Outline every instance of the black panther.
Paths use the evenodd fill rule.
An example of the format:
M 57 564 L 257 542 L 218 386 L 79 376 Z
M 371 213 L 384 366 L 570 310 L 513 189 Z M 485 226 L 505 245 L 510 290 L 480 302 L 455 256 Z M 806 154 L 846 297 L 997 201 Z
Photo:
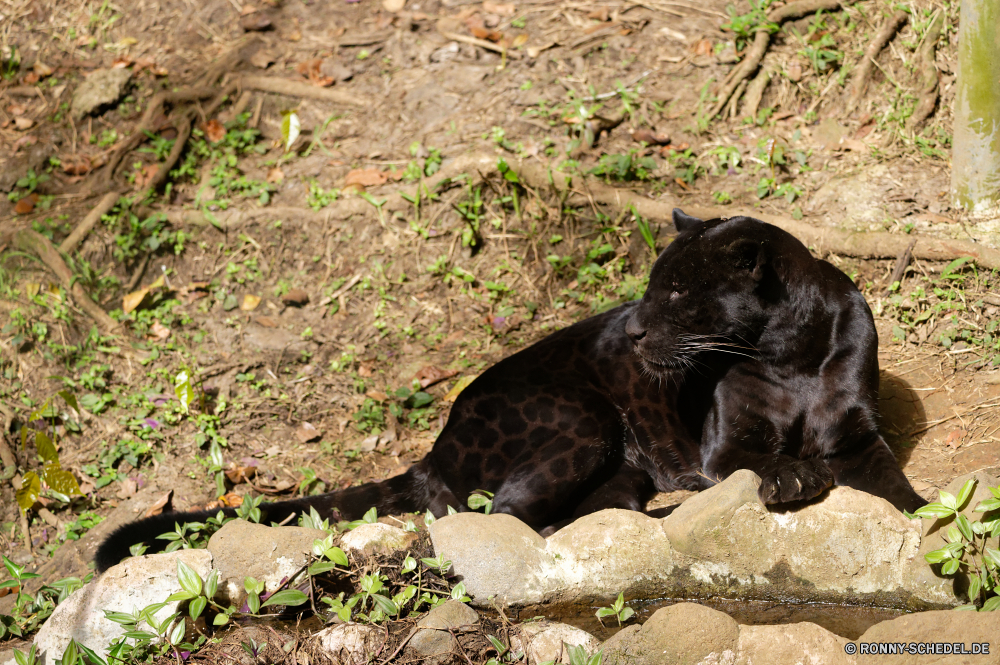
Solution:
M 769 505 L 812 499 L 835 483 L 883 497 L 900 510 L 914 510 L 926 502 L 914 492 L 878 431 L 877 336 L 869 306 L 851 280 L 828 262 L 814 258 L 803 244 L 775 226 L 747 217 L 703 221 L 674 210 L 677 237 L 656 259 L 644 297 L 560 330 L 488 368 L 460 394 L 431 452 L 403 475 L 318 496 L 261 505 L 264 522 L 278 522 L 313 506 L 322 514 L 358 519 L 372 506 L 382 514 L 417 511 L 445 515 L 448 505 L 462 511 L 474 490 L 493 491 L 493 511 L 509 513 L 545 534 L 580 516 L 607 508 L 642 510 L 655 491 L 706 489 L 739 469 L 751 469 L 762 478 L 758 496 Z M 95 559 L 102 572 L 128 555 L 129 546 L 171 530 L 175 522 L 203 520 L 215 511 L 157 515 L 120 527 L 100 547 Z

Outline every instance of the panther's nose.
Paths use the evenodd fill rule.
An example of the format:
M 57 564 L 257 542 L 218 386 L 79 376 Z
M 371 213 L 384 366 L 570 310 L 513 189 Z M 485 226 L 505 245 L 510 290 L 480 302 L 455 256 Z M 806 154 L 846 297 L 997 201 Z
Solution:
M 637 343 L 646 336 L 646 329 L 637 321 L 635 316 L 631 316 L 626 323 L 625 332 L 634 343 Z

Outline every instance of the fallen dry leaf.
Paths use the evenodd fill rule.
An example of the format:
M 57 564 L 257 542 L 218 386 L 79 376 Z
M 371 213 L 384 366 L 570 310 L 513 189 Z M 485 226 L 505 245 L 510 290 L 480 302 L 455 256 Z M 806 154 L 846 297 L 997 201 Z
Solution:
M 591 11 L 587 14 L 587 18 L 593 19 L 602 22 L 606 22 L 610 20 L 609 8 L 607 6 L 603 6 L 598 8 Z
M 260 49 L 251 56 L 250 61 L 251 64 L 261 69 L 265 69 L 277 59 L 268 49 Z
M 206 510 L 215 510 L 221 508 L 233 507 L 233 508 L 241 506 L 244 498 L 237 494 L 230 492 L 220 497 L 216 500 L 208 503 L 205 507 Z
M 150 328 L 151 338 L 161 340 L 166 340 L 171 334 L 171 330 L 167 327 L 163 325 L 160 321 L 156 320 Z
M 443 398 L 444 401 L 449 402 L 454 402 L 458 396 L 476 377 L 475 375 L 467 375 L 462 377 L 461 377 Z
M 21 131 L 25 131 L 31 128 L 35 125 L 35 121 L 29 118 L 23 116 L 19 116 L 14 118 L 14 123 L 16 128 Z
M 33 85 L 37 83 L 40 79 L 39 75 L 33 71 L 29 72 L 23 77 L 22 82 L 27 85 Z
M 363 378 L 369 377 L 373 375 L 373 371 L 371 365 L 367 363 L 360 363 L 358 370 L 358 375 Z
M 802 65 L 797 61 L 793 61 L 788 67 L 786 73 L 788 79 L 793 82 L 797 82 L 802 79 L 803 72 Z
M 33 70 L 38 76 L 43 78 L 50 76 L 54 73 L 54 69 L 46 64 L 39 60 L 35 62 L 33 66 Z
M 419 381 L 421 388 L 427 388 L 441 381 L 452 377 L 458 374 L 458 370 L 446 370 L 431 365 L 422 368 L 414 375 L 414 379 Z
M 302 289 L 292 289 L 286 293 L 280 298 L 285 305 L 299 307 L 303 306 L 309 302 L 309 296 L 307 292 Z
M 159 164 L 149 164 L 142 167 L 142 169 L 136 174 L 134 182 L 136 189 L 143 189 L 149 185 L 156 176 L 159 170 Z
M 262 31 L 266 30 L 272 26 L 272 22 L 270 17 L 263 13 L 255 12 L 241 17 L 239 22 L 242 29 L 247 32 L 256 31 Z
M 392 13 L 396 13 L 402 10 L 405 6 L 405 0 L 383 0 L 382 3 L 384 9 L 388 12 Z
M 172 501 L 173 490 L 170 490 L 166 493 L 152 505 L 147 509 L 142 518 L 146 518 L 162 514 L 164 512 L 173 512 L 169 507 Z
M 224 125 L 216 119 L 212 119 L 206 123 L 204 130 L 206 136 L 211 143 L 216 143 L 224 139 L 226 135 L 226 129 Z
M 254 311 L 261 301 L 261 297 L 251 294 L 245 294 L 241 303 L 240 308 L 243 311 Z
M 355 169 L 350 171 L 345 178 L 344 185 L 346 187 L 354 185 L 359 185 L 363 187 L 376 186 L 383 184 L 389 179 L 387 174 L 375 168 L 367 169 Z
M 484 11 L 490 13 L 508 17 L 513 16 L 516 11 L 516 6 L 512 3 L 496 3 L 489 0 L 485 0 L 482 5 Z
M 264 327 L 271 328 L 276 328 L 278 325 L 275 320 L 268 316 L 265 315 L 257 317 L 256 322 L 260 325 Z
M 189 304 L 207 296 L 210 282 L 192 282 L 185 286 L 178 289 L 177 293 L 180 300 L 185 303 Z
M 963 429 L 955 429 L 948 433 L 944 443 L 953 449 L 958 449 L 962 444 L 964 437 L 969 433 Z
M 255 476 L 257 472 L 257 466 L 242 466 L 232 463 L 224 472 L 228 480 L 235 485 L 243 482 L 247 482 Z
M 305 443 L 319 439 L 323 433 L 310 423 L 308 422 L 301 422 L 295 431 L 295 436 L 301 443 Z
M 38 198 L 36 194 L 33 193 L 20 199 L 14 207 L 15 213 L 20 214 L 27 214 L 33 211 Z
M 383 392 L 375 390 L 371 390 L 365 393 L 365 395 L 370 398 L 380 402 L 384 402 L 388 399 L 388 395 Z
M 113 60 L 112 65 L 112 69 L 120 69 L 128 67 L 133 64 L 133 59 L 126 55 L 119 55 Z
M 278 167 L 272 167 L 268 172 L 266 177 L 266 181 L 270 183 L 278 183 L 282 182 L 284 178 L 284 174 L 282 170 Z
M 710 39 L 701 39 L 693 44 L 689 49 L 696 55 L 711 55 L 713 51 L 713 45 Z
M 93 170 L 94 166 L 90 157 L 85 155 L 76 155 L 62 158 L 62 170 L 69 175 L 81 176 L 86 174 Z
M 670 137 L 665 134 L 658 134 L 647 128 L 642 128 L 633 131 L 631 135 L 634 141 L 643 142 L 649 145 L 666 145 L 670 143 Z
M 148 293 L 164 285 L 164 279 L 162 275 L 149 286 L 140 289 L 128 294 L 123 297 L 123 311 L 127 314 L 136 309 L 142 302 Z
M 127 479 L 120 481 L 120 486 L 115 495 L 120 499 L 127 499 L 135 495 L 138 489 L 136 481 L 129 478 L 125 478 Z

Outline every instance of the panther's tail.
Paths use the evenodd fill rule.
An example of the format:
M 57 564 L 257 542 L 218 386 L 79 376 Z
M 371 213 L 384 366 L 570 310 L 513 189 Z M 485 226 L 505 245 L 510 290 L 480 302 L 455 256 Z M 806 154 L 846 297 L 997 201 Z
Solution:
M 376 483 L 369 483 L 320 495 L 272 503 L 261 504 L 261 524 L 279 523 L 293 516 L 309 512 L 313 506 L 322 517 L 334 517 L 338 511 L 342 520 L 359 520 L 372 506 L 381 514 L 425 511 L 428 503 L 425 461 L 413 466 L 404 474 Z M 204 510 L 182 513 L 166 513 L 146 518 L 120 526 L 101 543 L 95 555 L 96 570 L 103 572 L 130 555 L 130 548 L 137 543 L 147 543 L 147 554 L 162 551 L 169 542 L 156 537 L 174 530 L 176 524 L 188 522 L 201 522 L 218 514 L 219 510 Z M 231 507 L 221 510 L 226 516 L 234 517 L 237 511 Z

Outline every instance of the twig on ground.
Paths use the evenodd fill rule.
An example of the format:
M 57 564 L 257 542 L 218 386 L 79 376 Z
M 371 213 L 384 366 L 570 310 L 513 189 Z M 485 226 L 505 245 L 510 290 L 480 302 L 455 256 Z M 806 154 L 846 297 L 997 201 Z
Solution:
M 112 332 L 119 328 L 120 324 L 110 317 L 98 304 L 94 302 L 79 283 L 75 281 L 71 272 L 56 249 L 45 236 L 32 230 L 22 229 L 15 234 L 14 243 L 19 249 L 37 255 L 57 277 L 65 289 L 70 293 L 78 308 L 91 317 L 104 332 Z
M 941 34 L 944 20 L 944 14 L 940 9 L 931 22 L 928 28 L 918 56 L 921 87 L 917 105 L 907 122 L 907 128 L 912 131 L 925 121 L 933 112 L 938 99 L 939 87 L 939 74 L 935 63 L 937 42 Z
M 756 71 L 766 52 L 770 42 L 770 34 L 767 28 L 761 28 L 756 31 L 753 43 L 747 50 L 743 60 L 732 69 L 720 88 L 717 100 L 708 117 L 713 119 L 721 112 L 742 82 Z M 787 20 L 800 18 L 821 10 L 832 11 L 840 8 L 841 0 L 797 0 L 770 12 L 767 16 L 768 23 L 780 25 Z
M 888 296 L 891 292 L 891 285 L 897 282 L 901 281 L 908 266 L 912 259 L 912 254 L 914 246 L 916 245 L 917 239 L 913 238 L 902 253 L 897 257 L 894 268 L 889 280 L 890 288 L 886 290 L 885 295 Z
M 59 251 L 65 254 L 71 254 L 97 223 L 103 215 L 110 211 L 118 200 L 120 195 L 115 191 L 111 191 L 106 194 L 67 237 L 62 242 L 59 247 Z
M 243 76 L 239 80 L 243 88 L 265 92 L 270 92 L 295 97 L 313 99 L 360 107 L 366 106 L 367 102 L 355 96 L 340 90 L 319 87 L 303 82 L 274 77 L 260 76 Z
M 886 20 L 874 39 L 866 49 L 849 87 L 850 94 L 843 111 L 845 117 L 853 113 L 864 92 L 873 70 L 873 65 L 877 56 L 909 17 L 908 11 L 898 10 Z

